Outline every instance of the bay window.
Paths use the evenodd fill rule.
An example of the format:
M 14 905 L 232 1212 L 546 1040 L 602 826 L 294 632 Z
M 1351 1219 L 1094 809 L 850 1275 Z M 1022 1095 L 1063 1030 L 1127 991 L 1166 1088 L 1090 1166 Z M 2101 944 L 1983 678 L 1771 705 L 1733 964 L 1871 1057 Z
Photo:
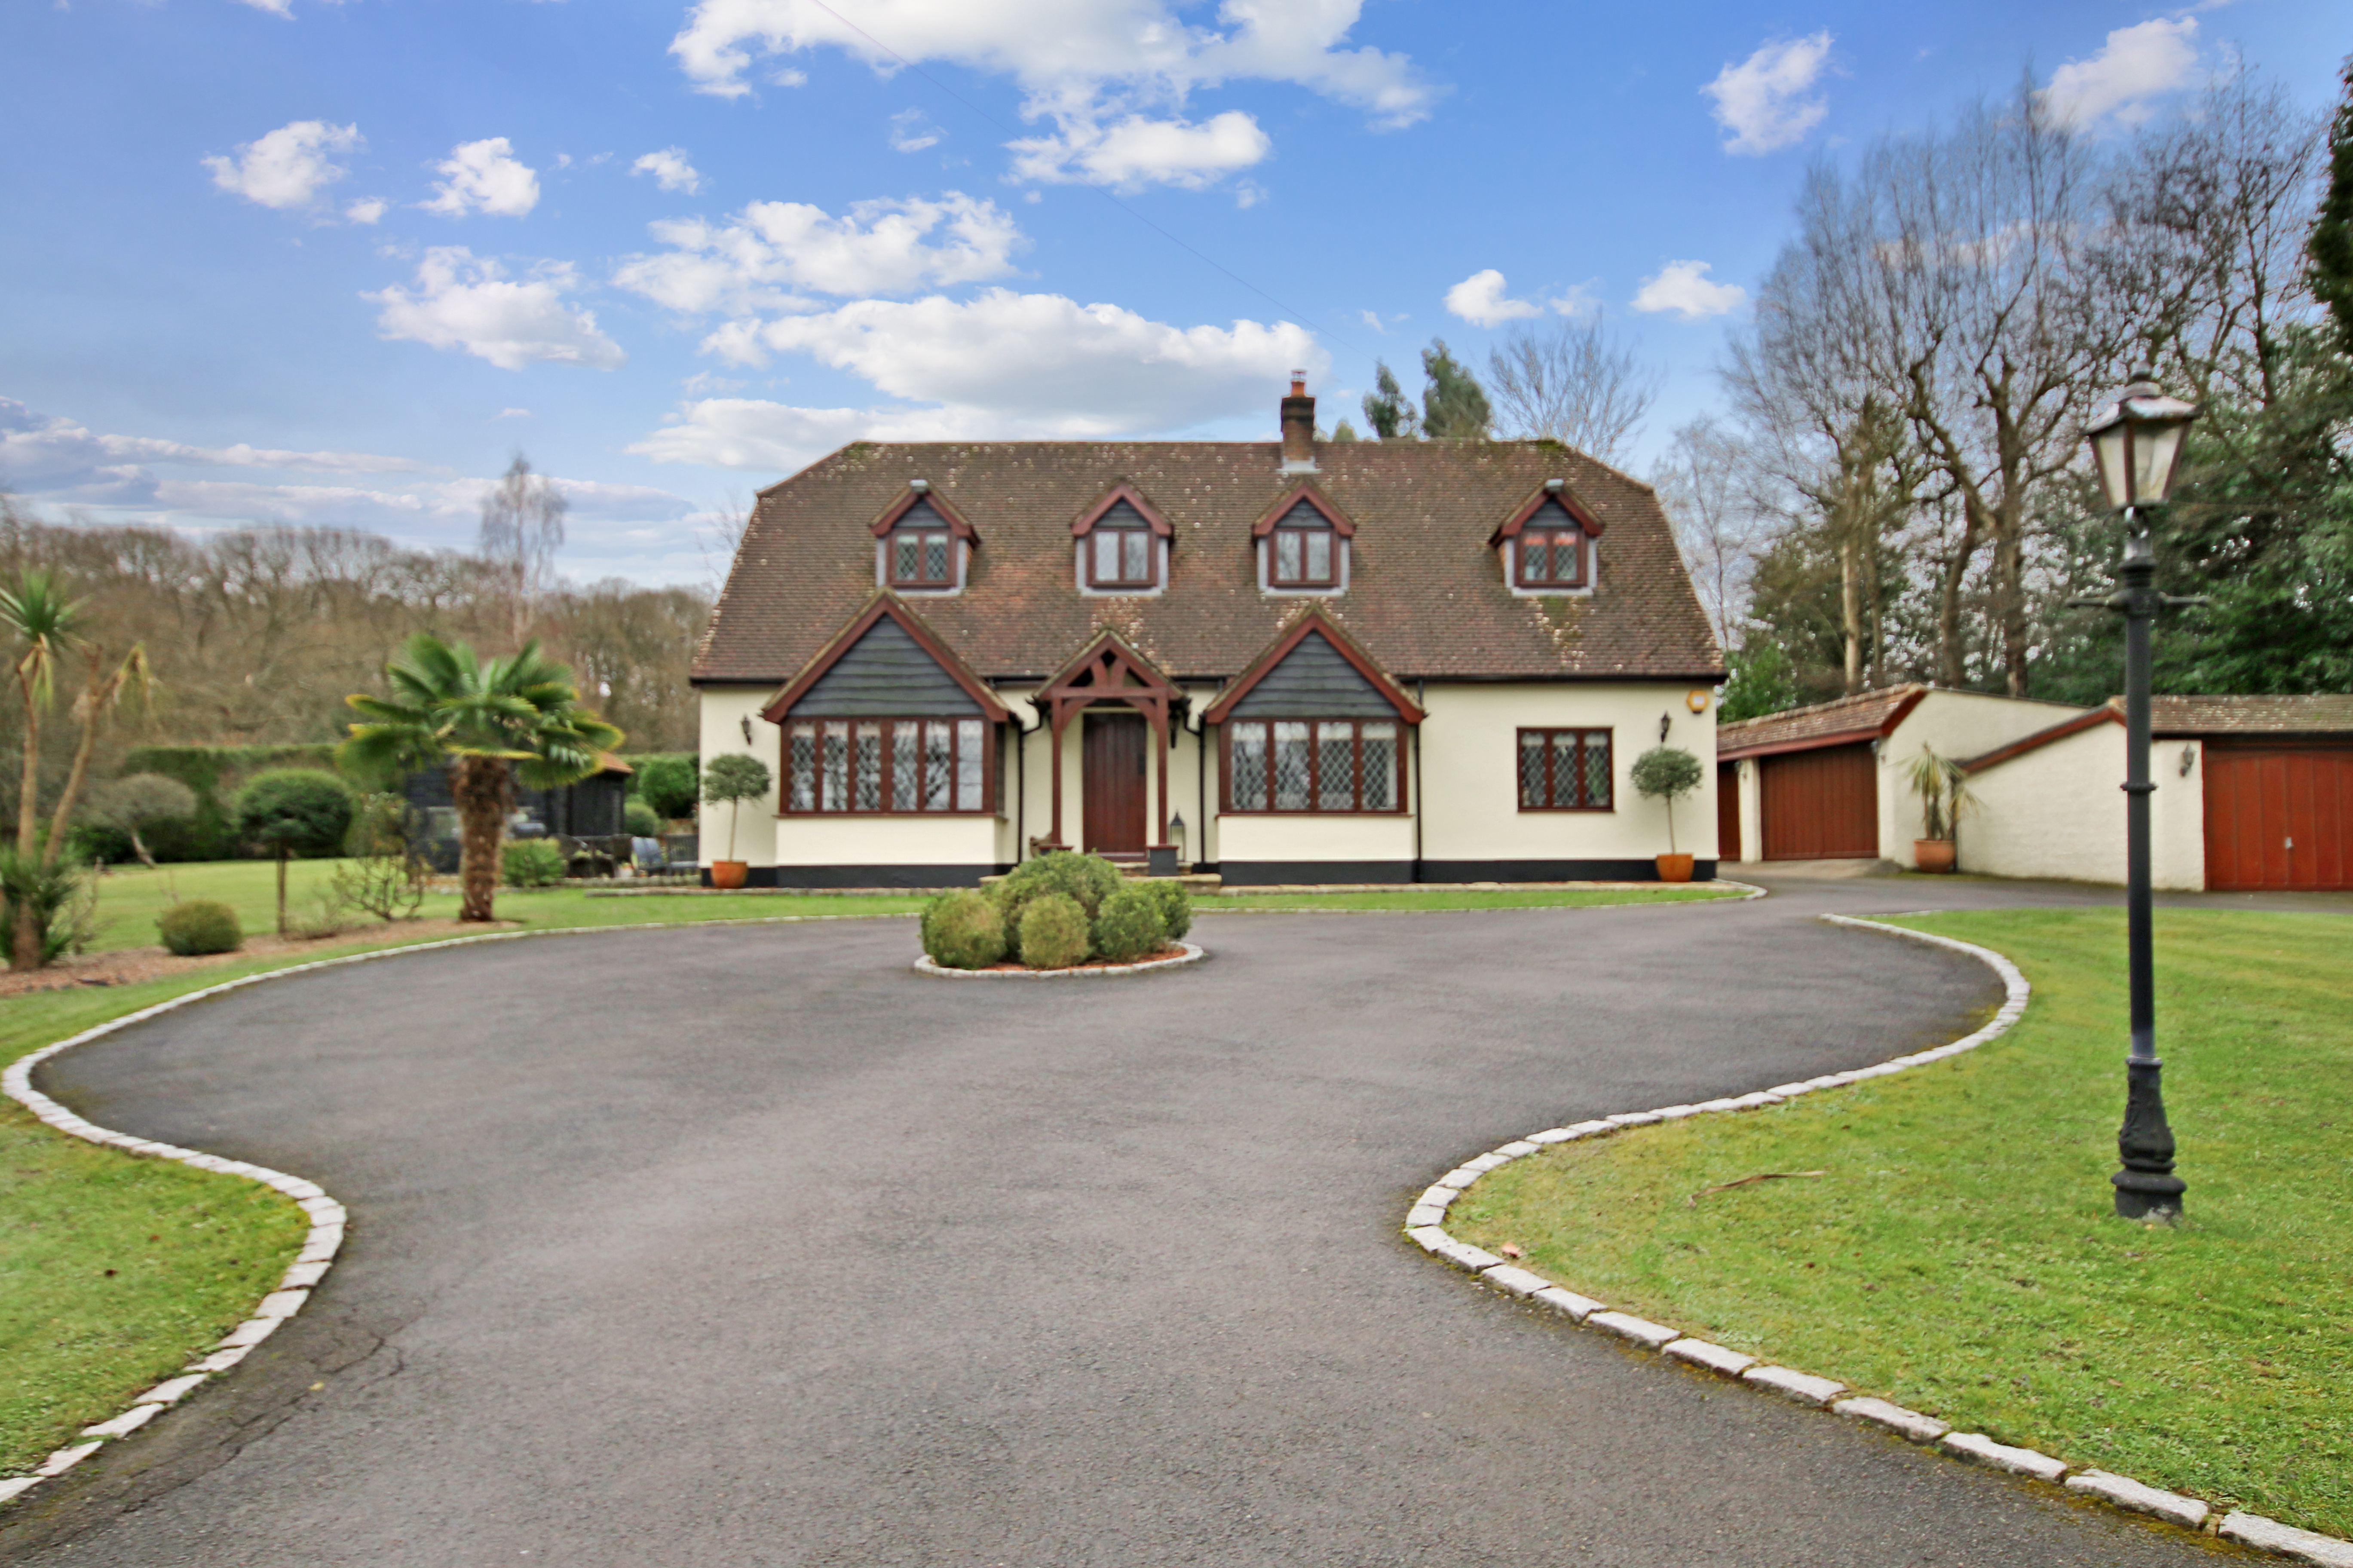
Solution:
M 1400 726 L 1397 721 L 1316 720 L 1229 721 L 1223 726 L 1228 812 L 1352 814 L 1397 812 L 1404 808 L 1400 779 Z
M 782 798 L 786 815 L 980 813 L 993 809 L 994 765 L 989 723 L 983 719 L 802 719 L 786 722 Z

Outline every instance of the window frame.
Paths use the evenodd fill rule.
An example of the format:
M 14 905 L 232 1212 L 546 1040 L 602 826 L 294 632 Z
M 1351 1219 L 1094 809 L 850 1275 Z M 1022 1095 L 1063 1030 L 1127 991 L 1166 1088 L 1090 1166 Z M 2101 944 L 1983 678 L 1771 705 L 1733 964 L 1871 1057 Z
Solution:
M 1344 574 L 1343 552 L 1346 547 L 1346 537 L 1329 526 L 1323 529 L 1277 526 L 1266 534 L 1266 580 L 1271 590 L 1277 592 L 1338 588 Z M 1282 542 L 1286 534 L 1299 537 L 1303 571 L 1308 555 L 1307 539 L 1320 535 L 1331 542 L 1327 574 L 1320 578 L 1304 575 L 1287 579 L 1281 574 Z
M 1080 537 L 1085 569 L 1085 585 L 1091 590 L 1108 593 L 1155 591 L 1163 585 L 1162 552 L 1159 534 L 1149 526 L 1108 526 L 1098 523 Z M 1097 574 L 1097 540 L 1106 535 L 1118 538 L 1124 568 L 1127 539 L 1141 535 L 1145 548 L 1145 575 L 1140 578 L 1105 579 Z
M 882 536 L 884 579 L 886 585 L 894 589 L 924 592 L 952 591 L 959 585 L 960 542 L 953 526 L 927 524 L 912 527 L 893 527 Z M 897 543 L 902 538 L 915 539 L 919 561 L 927 552 L 924 542 L 930 536 L 944 540 L 945 575 L 936 579 L 923 576 L 902 577 L 897 571 Z
M 781 721 L 776 816 L 796 818 L 994 816 L 999 814 L 1001 726 L 986 715 L 879 715 L 786 717 Z M 911 808 L 894 806 L 899 726 L 915 724 L 918 769 L 925 754 L 922 725 L 936 723 L 948 728 L 947 775 L 951 803 L 959 792 L 964 752 L 960 725 L 977 722 L 982 728 L 978 744 L 981 770 L 979 805 L 931 808 L 920 804 Z M 854 752 L 859 726 L 879 726 L 878 807 L 872 810 L 825 808 L 823 731 L 835 723 L 845 726 Z M 809 807 L 794 805 L 793 745 L 796 730 L 805 725 L 818 729 Z M 854 762 L 846 792 L 855 798 Z M 915 782 L 920 794 L 923 782 L 920 773 Z
M 1519 812 L 1604 814 L 1615 812 L 1617 800 L 1614 726 L 1554 725 L 1550 726 L 1520 726 L 1515 731 L 1511 764 Z M 1586 742 L 1590 737 L 1600 736 L 1609 749 L 1609 799 L 1600 805 L 1583 801 L 1588 772 L 1585 764 Z M 1556 798 L 1554 762 L 1559 753 L 1552 737 L 1569 734 L 1577 738 L 1575 748 L 1578 804 L 1563 805 L 1548 803 Z M 1519 763 L 1531 735 L 1540 736 L 1546 772 L 1546 804 L 1529 805 Z
M 1522 530 L 1514 539 L 1514 584 L 1524 590 L 1577 590 L 1587 586 L 1588 539 L 1583 529 L 1572 521 L 1568 526 L 1549 526 Z M 1528 572 L 1528 546 L 1532 541 L 1545 541 L 1547 567 L 1558 558 L 1558 542 L 1564 539 L 1573 542 L 1576 569 L 1573 575 L 1566 578 L 1555 574 L 1531 575 Z
M 1303 718 L 1287 713 L 1229 717 L 1219 724 L 1220 815 L 1242 816 L 1392 816 L 1409 814 L 1407 744 L 1411 723 L 1398 715 L 1387 718 L 1341 717 Z M 1322 798 L 1322 725 L 1344 722 L 1351 727 L 1352 805 L 1346 809 L 1326 809 L 1314 803 L 1303 808 L 1275 807 L 1273 725 L 1280 723 L 1303 723 L 1309 727 L 1307 797 L 1312 804 Z M 1237 725 L 1259 725 L 1267 730 L 1265 807 L 1244 807 L 1234 805 L 1233 731 Z M 1394 806 L 1384 808 L 1364 806 L 1364 728 L 1370 723 L 1392 725 Z

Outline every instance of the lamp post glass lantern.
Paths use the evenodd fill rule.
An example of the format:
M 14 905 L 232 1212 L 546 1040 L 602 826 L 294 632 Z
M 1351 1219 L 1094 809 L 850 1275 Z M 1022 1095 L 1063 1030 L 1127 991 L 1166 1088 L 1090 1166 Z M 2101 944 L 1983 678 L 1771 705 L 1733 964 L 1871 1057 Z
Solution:
M 2116 1213 L 2129 1218 L 2178 1219 L 2187 1184 L 2173 1173 L 2176 1147 L 2161 1101 L 2161 1062 L 2155 1051 L 2152 940 L 2150 803 L 2150 632 L 2155 616 L 2167 605 L 2196 602 L 2166 598 L 2155 587 L 2156 565 L 2148 511 L 2167 500 L 2194 405 L 2164 395 L 2145 370 L 2086 429 L 2107 500 L 2126 519 L 2126 542 L 2115 594 L 2094 603 L 2126 616 L 2126 658 L 2128 965 L 2130 1047 L 2127 1060 L 2127 1106 L 2117 1141 L 2122 1168 L 2111 1177 Z

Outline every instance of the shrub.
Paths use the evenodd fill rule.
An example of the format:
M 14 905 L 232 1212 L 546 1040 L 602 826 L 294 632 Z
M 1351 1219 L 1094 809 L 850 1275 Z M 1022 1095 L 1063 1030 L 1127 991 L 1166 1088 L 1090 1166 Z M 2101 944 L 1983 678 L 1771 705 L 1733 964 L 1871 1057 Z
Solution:
M 320 770 L 288 768 L 260 773 L 246 784 L 237 797 L 235 819 L 239 837 L 281 856 L 334 856 L 342 851 L 356 810 L 353 791 L 336 775 Z
M 1123 879 L 1117 868 L 1098 856 L 1059 851 L 1024 862 L 994 887 L 994 894 L 1003 910 L 1008 931 L 1019 932 L 1028 905 L 1035 899 L 1051 893 L 1069 897 L 1079 905 L 1083 916 L 1091 921 L 1106 898 L 1120 888 Z M 1022 950 L 1023 962 L 1028 963 L 1026 948 Z
M 632 781 L 636 796 L 642 799 L 658 817 L 670 821 L 692 816 L 699 795 L 699 782 L 695 758 L 690 754 L 650 757 L 636 763 L 637 771 Z
M 243 935 L 236 912 L 227 905 L 216 900 L 194 900 L 174 904 L 158 917 L 157 923 L 165 947 L 174 954 L 185 956 L 231 952 L 240 948 Z
M 1026 966 L 1038 969 L 1064 968 L 1081 964 L 1090 954 L 1089 920 L 1079 901 L 1065 893 L 1048 891 L 1028 900 L 1018 926 L 1021 960 Z
M 1158 900 L 1166 936 L 1172 941 L 1183 938 L 1189 931 L 1192 916 L 1191 898 L 1183 884 L 1172 879 L 1155 879 L 1140 885 L 1147 888 Z
M 985 968 L 1004 959 L 1008 945 L 1005 921 L 996 902 L 975 889 L 958 889 L 937 898 L 927 907 L 922 920 L 922 941 L 924 952 L 943 967 L 968 970 Z
M 560 847 L 546 839 L 521 839 L 505 842 L 501 851 L 502 878 L 507 886 L 521 888 L 539 888 L 555 885 L 564 879 L 568 866 Z
M 142 837 L 142 829 L 165 824 L 191 821 L 198 808 L 195 792 L 177 779 L 152 772 L 129 774 L 102 784 L 93 791 L 88 811 L 94 827 L 118 835 L 141 862 L 152 867 L 156 861 Z
M 32 968 L 43 967 L 67 953 L 82 952 L 94 933 L 95 886 L 79 859 L 69 853 L 45 866 L 39 854 L 22 855 L 12 847 L 0 847 L 0 956 L 15 965 L 19 910 L 29 907 L 40 937 L 40 951 Z
M 1106 897 L 1093 923 L 1094 946 L 1103 958 L 1125 963 L 1156 953 L 1166 945 L 1167 934 L 1161 897 L 1149 884 L 1132 882 Z
M 654 809 L 641 798 L 631 797 L 625 802 L 623 815 L 623 829 L 634 837 L 658 837 L 662 831 L 662 821 Z
M 332 895 L 341 905 L 370 912 L 387 921 L 414 917 L 425 896 L 429 871 L 417 841 L 411 837 L 410 807 L 400 795 L 375 793 L 364 797 L 348 842 L 349 857 L 339 863 L 330 877 Z

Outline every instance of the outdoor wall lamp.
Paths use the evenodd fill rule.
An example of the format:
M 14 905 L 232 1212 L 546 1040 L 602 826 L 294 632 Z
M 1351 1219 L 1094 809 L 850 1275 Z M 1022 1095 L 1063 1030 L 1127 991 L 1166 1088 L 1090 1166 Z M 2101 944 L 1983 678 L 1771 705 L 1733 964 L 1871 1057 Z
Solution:
M 1672 721 L 1672 714 L 1662 712 L 1659 728 L 1659 739 L 1662 743 L 1665 742 L 1669 736 Z
M 2126 537 L 2116 592 L 2103 600 L 2079 601 L 2123 615 L 2126 620 L 2126 795 L 2127 798 L 2129 1030 L 2126 1110 L 2117 1141 L 2122 1168 L 2111 1177 L 2116 1214 L 2128 1218 L 2179 1219 L 2187 1184 L 2172 1173 L 2177 1148 L 2161 1100 L 2161 1062 L 2154 1045 L 2150 813 L 2151 625 L 2161 608 L 2195 600 L 2170 599 L 2158 591 L 2149 510 L 2167 502 L 2194 405 L 2163 395 L 2149 370 L 2137 371 L 2117 401 L 2093 420 L 2086 432 L 2110 507 L 2124 513 Z M 2181 772 L 2186 777 L 2191 759 L 2186 747 Z

